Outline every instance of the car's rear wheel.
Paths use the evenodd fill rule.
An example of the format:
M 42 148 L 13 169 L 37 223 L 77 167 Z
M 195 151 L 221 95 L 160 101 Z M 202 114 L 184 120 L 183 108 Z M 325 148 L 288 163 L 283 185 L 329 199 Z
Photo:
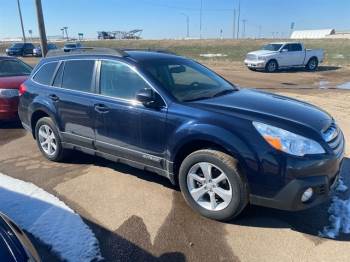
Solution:
M 45 117 L 38 120 L 35 129 L 35 135 L 38 146 L 43 155 L 48 159 L 52 161 L 60 161 L 63 159 L 67 152 L 62 146 L 61 140 L 59 135 L 58 130 L 53 121 L 49 117 Z
M 204 216 L 212 219 L 224 221 L 232 219 L 238 215 L 248 203 L 247 186 L 243 178 L 239 173 L 237 167 L 237 162 L 234 158 L 227 154 L 216 150 L 199 150 L 187 156 L 181 165 L 179 173 L 179 181 L 180 187 L 185 199 L 190 206 Z
M 318 59 L 314 57 L 312 58 L 308 61 L 308 62 L 306 66 L 306 69 L 309 71 L 315 71 L 317 69 L 318 65 Z
M 276 72 L 278 69 L 278 64 L 276 60 L 271 60 L 266 64 L 265 68 L 265 71 L 271 73 Z

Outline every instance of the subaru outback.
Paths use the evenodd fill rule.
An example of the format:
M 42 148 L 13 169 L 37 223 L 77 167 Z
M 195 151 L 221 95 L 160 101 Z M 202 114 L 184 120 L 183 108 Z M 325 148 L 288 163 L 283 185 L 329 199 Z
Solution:
M 314 206 L 326 200 L 332 185 L 336 182 L 344 153 L 344 135 L 333 118 L 326 112 L 310 104 L 285 97 L 257 90 L 239 88 L 196 61 L 166 52 L 134 50 L 114 51 L 92 48 L 68 53 L 57 53 L 41 60 L 28 79 L 20 88 L 19 115 L 24 127 L 32 134 L 44 156 L 53 161 L 62 161 L 69 151 L 76 150 L 153 172 L 168 178 L 174 184 L 178 184 L 186 201 L 194 210 L 209 218 L 219 220 L 230 220 L 239 214 L 248 203 L 285 210 L 300 210 Z

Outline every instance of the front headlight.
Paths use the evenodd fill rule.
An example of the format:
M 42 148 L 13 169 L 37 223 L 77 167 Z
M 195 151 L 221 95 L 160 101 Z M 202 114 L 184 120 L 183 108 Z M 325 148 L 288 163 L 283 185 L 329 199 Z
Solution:
M 0 89 L 0 98 L 11 98 L 19 96 L 19 93 L 17 89 Z
M 289 154 L 299 156 L 303 156 L 307 154 L 322 154 L 326 152 L 321 145 L 315 141 L 296 134 L 283 129 L 262 123 L 258 122 L 253 122 L 253 125 L 262 136 L 265 140 L 267 142 L 274 148 Z

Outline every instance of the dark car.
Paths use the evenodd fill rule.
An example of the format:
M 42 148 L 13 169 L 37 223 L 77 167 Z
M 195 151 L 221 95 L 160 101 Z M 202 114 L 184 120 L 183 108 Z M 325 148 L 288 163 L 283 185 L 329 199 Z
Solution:
M 63 48 L 64 51 L 67 52 L 71 52 L 69 51 L 74 50 L 82 47 L 82 45 L 78 42 L 74 43 L 66 43 Z
M 13 120 L 18 118 L 18 108 L 19 92 L 18 90 L 20 85 L 27 79 L 31 72 L 32 68 L 17 58 L 7 57 L 6 56 L 2 57 L 0 55 L 0 120 Z
M 33 55 L 33 49 L 36 47 L 31 43 L 15 43 L 10 46 L 10 47 L 6 49 L 6 54 L 10 56 L 20 56 Z
M 42 55 L 41 47 L 39 46 L 38 46 L 34 48 L 33 51 L 33 55 L 37 57 L 41 57 Z M 51 43 L 50 42 L 47 46 L 48 51 L 53 50 L 59 49 L 58 48 L 55 44 Z
M 17 225 L 6 216 L 0 212 L 0 261 L 5 262 L 40 262 L 41 260 L 37 252 L 27 236 Z
M 332 117 L 324 111 L 307 103 L 265 92 L 249 89 L 240 89 L 201 64 L 186 58 L 162 52 L 140 51 L 128 51 L 109 53 L 100 52 L 96 50 L 60 55 L 43 59 L 34 70 L 30 78 L 24 84 L 20 99 L 19 114 L 25 128 L 32 133 L 43 155 L 54 162 L 62 160 L 70 148 L 90 154 L 100 156 L 160 174 L 179 184 L 184 197 L 190 206 L 206 217 L 219 220 L 228 220 L 239 214 L 248 203 L 287 210 L 298 210 L 311 207 L 327 199 L 330 187 L 336 180 L 344 154 L 344 136 Z

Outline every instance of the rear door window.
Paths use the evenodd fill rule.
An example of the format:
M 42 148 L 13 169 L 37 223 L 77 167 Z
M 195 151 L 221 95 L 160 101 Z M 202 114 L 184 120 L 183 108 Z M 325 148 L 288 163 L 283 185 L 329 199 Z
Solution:
M 93 60 L 69 60 L 71 61 L 66 61 L 64 67 L 64 71 L 62 81 L 62 88 L 85 92 L 93 92 L 93 86 L 92 84 L 95 61 Z
M 45 85 L 51 85 L 56 68 L 58 64 L 58 62 L 51 62 L 43 65 L 37 72 L 34 76 L 33 78 L 35 82 Z

